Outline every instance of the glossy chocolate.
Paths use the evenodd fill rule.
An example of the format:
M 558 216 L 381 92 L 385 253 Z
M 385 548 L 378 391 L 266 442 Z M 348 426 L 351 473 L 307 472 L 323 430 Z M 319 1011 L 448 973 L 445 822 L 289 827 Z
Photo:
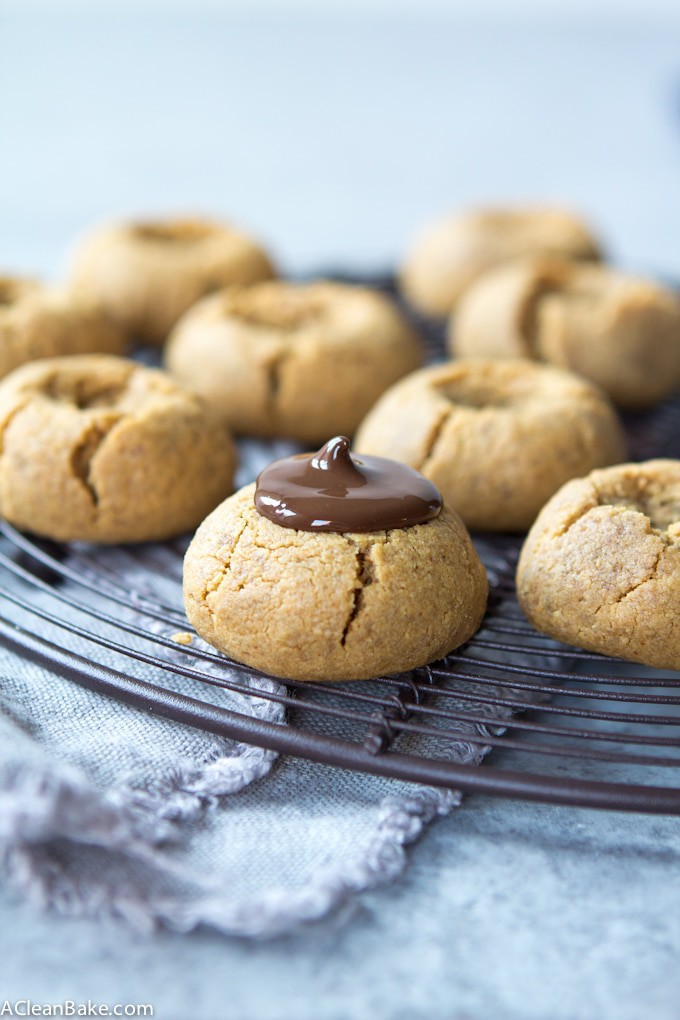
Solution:
M 442 498 L 436 487 L 411 467 L 386 458 L 364 455 L 353 457 L 350 453 L 350 441 L 345 437 L 334 437 L 318 453 L 293 456 L 276 461 L 263 470 L 256 482 L 255 505 L 259 513 L 281 526 L 305 531 L 356 532 L 369 532 L 408 527 L 426 522 L 438 516 L 442 506 Z

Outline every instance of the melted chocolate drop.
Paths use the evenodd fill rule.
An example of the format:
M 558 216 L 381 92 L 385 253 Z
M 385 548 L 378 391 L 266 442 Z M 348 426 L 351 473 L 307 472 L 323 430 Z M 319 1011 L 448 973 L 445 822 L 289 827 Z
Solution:
M 350 453 L 350 441 L 345 437 L 335 437 L 316 453 L 293 456 L 276 461 L 263 470 L 256 481 L 255 506 L 259 513 L 281 526 L 305 531 L 356 532 L 369 532 L 408 527 L 426 522 L 436 517 L 442 508 L 442 498 L 436 487 L 412 468 L 387 458 L 365 455 L 353 457 Z

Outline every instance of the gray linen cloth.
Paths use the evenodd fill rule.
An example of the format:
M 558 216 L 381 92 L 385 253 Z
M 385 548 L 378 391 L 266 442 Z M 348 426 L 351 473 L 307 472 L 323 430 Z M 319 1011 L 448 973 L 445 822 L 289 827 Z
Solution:
M 365 890 L 397 878 L 406 867 L 406 848 L 434 818 L 450 813 L 461 801 L 457 792 L 413 785 L 286 757 L 155 717 L 83 688 L 37 666 L 4 647 L 0 651 L 0 839 L 2 870 L 7 881 L 33 902 L 68 915 L 116 917 L 144 931 L 161 925 L 186 932 L 204 924 L 225 933 L 255 937 L 274 936 L 331 913 Z M 167 639 L 179 628 L 150 622 L 133 608 L 140 598 L 155 598 L 181 611 L 181 555 L 169 546 L 86 550 L 73 546 L 65 564 L 102 585 L 102 607 L 112 610 L 105 597 L 108 576 L 130 592 L 130 608 L 117 610 L 117 619 L 140 622 Z M 192 696 L 268 720 L 285 724 L 283 707 L 257 695 L 282 689 L 274 680 L 251 677 L 249 695 L 209 687 L 193 679 L 166 676 L 159 667 L 137 664 L 136 675 Z M 481 728 L 460 722 L 456 732 L 440 739 L 401 737 L 400 750 L 439 754 L 458 762 L 479 763 L 488 748 L 465 739 Z M 38 611 L 55 613 L 55 600 L 48 587 L 41 591 L 0 569 L 0 584 L 27 597 Z M 265 461 L 289 451 L 246 442 L 239 483 L 253 477 Z M 77 584 L 61 583 L 57 614 L 83 626 L 83 614 L 65 604 L 63 598 L 84 601 Z M 191 649 L 205 647 L 197 639 L 191 648 L 157 645 L 157 656 L 192 666 Z M 97 661 L 125 670 L 130 663 L 111 649 L 97 649 Z M 32 622 L 42 636 L 64 642 L 63 630 L 46 619 Z M 2 614 L 26 627 L 26 612 L 4 599 Z M 70 646 L 88 657 L 94 648 L 75 634 Z M 98 634 L 121 641 L 117 627 L 99 622 Z M 211 664 L 215 676 L 229 676 L 234 666 Z M 85 592 L 87 605 L 96 606 L 98 596 Z

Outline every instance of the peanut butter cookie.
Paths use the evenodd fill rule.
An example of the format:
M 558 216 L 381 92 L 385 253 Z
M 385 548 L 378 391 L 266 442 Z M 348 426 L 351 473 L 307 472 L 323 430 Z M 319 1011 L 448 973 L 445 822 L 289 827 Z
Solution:
M 655 283 L 607 267 L 545 257 L 515 261 L 484 274 L 464 293 L 449 327 L 449 348 L 461 357 L 530 357 L 569 369 L 597 383 L 620 407 L 639 408 L 654 404 L 680 386 L 680 299 L 671 291 Z
M 301 284 L 273 281 L 242 288 L 232 288 L 202 300 L 182 318 L 170 338 L 166 353 L 166 367 L 180 382 L 199 393 L 221 412 L 234 432 L 259 437 L 285 436 L 303 442 L 316 443 L 335 433 L 351 434 L 377 398 L 395 381 L 418 366 L 422 359 L 420 346 L 410 327 L 387 298 L 367 288 L 328 282 Z
M 298 480 L 279 500 L 274 520 L 257 511 L 254 485 L 247 486 L 221 504 L 200 526 L 185 556 L 184 591 L 188 618 L 202 637 L 233 658 L 280 677 L 301 680 L 348 680 L 369 678 L 407 670 L 443 656 L 469 638 L 479 626 L 485 610 L 488 586 L 485 572 L 459 516 L 441 506 L 438 493 L 434 506 L 427 496 L 419 502 L 426 522 L 385 529 L 376 528 L 385 509 L 378 494 L 365 505 L 366 487 L 375 480 L 376 462 L 389 463 L 380 458 L 357 458 L 348 470 L 368 471 L 368 481 L 356 483 L 360 496 L 354 501 L 352 483 L 344 470 L 337 479 L 338 458 L 347 458 L 348 440 L 338 437 L 314 457 L 287 459 Z M 337 515 L 351 517 L 359 531 L 327 530 Z M 265 506 L 273 488 L 281 490 L 279 465 L 262 489 Z M 390 483 L 387 514 L 397 509 L 399 487 Z M 310 499 L 305 496 L 306 487 L 325 486 Z M 331 505 L 321 506 L 316 496 L 327 496 Z M 410 471 L 418 487 L 428 484 Z M 314 482 L 314 472 L 323 474 L 323 483 Z M 409 472 L 402 464 L 393 467 L 402 472 Z
M 100 305 L 135 341 L 160 346 L 177 319 L 203 295 L 231 284 L 245 284 L 273 277 L 275 273 L 267 253 L 249 237 L 227 226 L 200 219 L 169 220 L 126 223 L 99 228 L 83 239 L 75 254 L 72 269 L 72 284 L 79 293 Z
M 415 307 L 432 316 L 444 316 L 449 314 L 466 288 L 483 272 L 509 259 L 536 253 L 556 253 L 575 259 L 599 259 L 601 248 L 585 223 L 573 214 L 561 209 L 537 206 L 529 207 L 480 209 L 463 213 L 438 221 L 425 230 L 416 241 L 406 259 L 401 272 L 401 284 L 406 295 Z
M 545 505 L 524 544 L 517 572 L 517 594 L 528 619 L 539 630 L 559 640 L 594 651 L 661 668 L 680 670 L 680 460 L 655 460 L 640 464 L 627 464 L 593 472 L 587 477 L 569 482 Z
M 43 360 L 19 368 L 0 383 L 0 513 L 16 526 L 56 540 L 78 540 L 111 543 L 162 539 L 194 528 L 231 489 L 236 455 L 231 437 L 213 411 L 163 373 L 106 354 Z
M 469 528 L 492 531 L 522 531 L 528 528 L 545 502 L 563 483 L 592 469 L 620 461 L 625 455 L 624 438 L 616 414 L 604 395 L 595 387 L 572 374 L 524 360 L 510 361 L 467 360 L 426 368 L 402 380 L 380 399 L 358 430 L 355 451 L 397 458 L 417 469 L 436 484 L 449 506 L 455 508 Z
M 126 340 L 124 333 L 104 315 L 102 311 L 64 290 L 46 287 L 32 279 L 14 276 L 0 276 L 0 378 L 27 362 L 48 357 L 94 353 L 120 354 L 125 350 Z

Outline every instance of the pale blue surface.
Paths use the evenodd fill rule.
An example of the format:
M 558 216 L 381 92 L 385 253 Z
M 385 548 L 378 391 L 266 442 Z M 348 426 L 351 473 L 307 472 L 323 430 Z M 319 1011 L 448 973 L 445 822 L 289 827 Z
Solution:
M 298 270 L 322 264 L 391 265 L 422 219 L 470 200 L 537 196 L 561 198 L 592 214 L 621 260 L 677 276 L 680 263 L 680 22 L 550 23 L 529 33 L 521 25 L 492 26 L 346 15 L 329 20 L 277 15 L 276 23 L 216 11 L 47 15 L 0 5 L 0 265 L 58 275 L 64 249 L 78 231 L 102 216 L 187 206 L 230 214 L 272 240 L 287 267 Z M 361 1020 L 367 1018 L 455 1020 L 639 1020 L 677 1020 L 680 995 L 680 822 L 474 799 L 431 829 L 414 851 L 407 880 L 362 900 L 353 917 L 307 935 L 256 946 L 206 935 L 139 940 L 97 925 L 36 916 L 26 906 L 7 902 L 0 934 L 0 999 L 26 997 L 42 1003 L 67 998 L 154 1003 L 162 1020 Z
M 74 235 L 102 217 L 187 207 L 230 214 L 269 239 L 288 267 L 298 270 L 336 262 L 373 267 L 393 264 L 411 235 L 430 217 L 470 201 L 547 198 L 563 200 L 592 215 L 617 258 L 670 273 L 680 265 L 680 203 L 676 200 L 680 165 L 680 20 L 614 19 L 472 22 L 403 14 L 399 17 L 332 13 L 286 15 L 285 1 L 263 17 L 197 5 L 192 11 L 160 6 L 139 12 L 96 4 L 69 16 L 6 0 L 0 4 L 0 117 L 3 189 L 0 198 L 0 263 L 55 274 Z
M 0 944 L 3 977 L 1 997 L 31 996 L 36 1001 L 73 998 L 154 1003 L 162 1020 L 431 1020 L 641 1020 L 642 1016 L 677 1020 L 680 989 L 678 950 L 680 943 L 680 823 L 675 820 L 641 818 L 473 799 L 447 820 L 435 824 L 412 853 L 412 866 L 403 882 L 366 898 L 346 923 L 311 931 L 309 935 L 256 945 L 207 936 L 163 936 L 144 942 L 92 924 L 33 917 L 22 907 L 5 908 Z

